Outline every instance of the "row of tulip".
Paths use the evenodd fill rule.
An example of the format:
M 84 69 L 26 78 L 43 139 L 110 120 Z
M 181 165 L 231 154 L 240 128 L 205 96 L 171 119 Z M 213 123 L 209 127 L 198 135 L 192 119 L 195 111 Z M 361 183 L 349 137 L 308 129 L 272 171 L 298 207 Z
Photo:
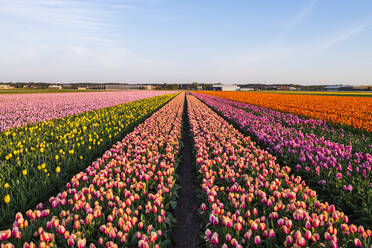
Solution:
M 260 149 L 249 138 L 244 136 L 194 96 L 188 96 L 188 115 L 190 122 L 196 156 L 196 165 L 198 169 L 202 192 L 202 201 L 200 211 L 203 221 L 203 236 L 207 246 L 212 247 L 254 247 L 258 246 L 279 247 L 371 247 L 372 231 L 363 227 L 350 224 L 347 216 L 337 210 L 335 206 L 318 200 L 316 191 L 308 187 L 301 177 L 292 175 L 289 166 L 280 166 L 275 162 L 276 158 L 266 151 Z
M 75 175 L 67 185 L 67 189 L 54 197 L 50 197 L 48 205 L 38 204 L 35 210 L 28 210 L 25 214 L 17 213 L 12 228 L 4 231 L 0 232 L 1 247 L 98 247 L 164 247 L 170 242 L 168 232 L 173 222 L 169 211 L 176 199 L 175 174 L 180 144 L 184 94 L 180 94 L 137 127 L 120 142 L 115 144 L 98 159 L 82 172 Z
M 174 92 L 158 91 L 122 91 L 120 92 L 91 92 L 77 93 L 25 94 L 6 94 L 1 96 L 0 103 L 0 132 L 7 129 L 26 125 L 26 124 L 42 122 L 50 119 L 61 118 L 71 115 L 113 106 L 125 103 L 126 102 L 134 101 Z
M 147 117 L 157 109 L 176 95 L 173 94 L 164 95 L 79 114 L 9 130 L 0 133 L 0 227 L 7 224 L 17 211 L 22 211 L 35 206 L 38 202 L 46 199 L 53 194 L 75 174 L 85 168 L 86 164 L 90 163 L 100 156 L 115 142 L 121 139 L 136 125 Z
M 372 118 L 370 118 L 372 106 L 372 97 L 337 96 L 315 95 L 293 94 L 262 93 L 258 92 L 228 92 L 205 92 L 204 93 L 232 100 L 235 100 L 251 104 L 257 105 L 284 112 L 288 112 L 303 116 L 324 120 L 355 128 L 363 129 L 367 131 L 372 131 Z
M 280 123 L 282 126 L 295 128 L 303 133 L 314 134 L 319 138 L 323 137 L 328 140 L 347 146 L 352 146 L 352 152 L 354 153 L 358 152 L 372 153 L 372 137 L 371 133 L 356 129 L 344 129 L 333 125 L 324 120 L 301 117 L 291 113 L 285 113 L 259 106 L 231 100 L 223 99 L 223 102 L 234 106 L 259 116 L 262 116 L 272 123 Z
M 372 223 L 372 173 L 371 169 L 372 163 L 372 156 L 368 153 L 352 153 L 352 146 L 347 146 L 333 142 L 322 137 L 318 137 L 313 134 L 304 133 L 300 130 L 293 127 L 287 127 L 276 121 L 268 116 L 245 111 L 232 105 L 226 100 L 212 96 L 201 94 L 195 94 L 202 100 L 229 120 L 237 124 L 242 130 L 246 131 L 271 153 L 278 156 L 284 164 L 292 166 L 296 173 L 302 176 L 308 184 L 318 191 L 321 197 L 327 199 L 352 217 L 355 222 L 365 224 Z M 355 202 L 359 203 L 357 206 Z

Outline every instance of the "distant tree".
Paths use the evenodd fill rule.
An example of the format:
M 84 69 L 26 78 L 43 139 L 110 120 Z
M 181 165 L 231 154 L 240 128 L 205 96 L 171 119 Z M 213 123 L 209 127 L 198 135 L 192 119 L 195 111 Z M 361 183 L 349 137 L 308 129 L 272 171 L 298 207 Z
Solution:
M 203 90 L 212 90 L 213 89 L 213 85 L 211 84 L 203 84 L 202 86 Z

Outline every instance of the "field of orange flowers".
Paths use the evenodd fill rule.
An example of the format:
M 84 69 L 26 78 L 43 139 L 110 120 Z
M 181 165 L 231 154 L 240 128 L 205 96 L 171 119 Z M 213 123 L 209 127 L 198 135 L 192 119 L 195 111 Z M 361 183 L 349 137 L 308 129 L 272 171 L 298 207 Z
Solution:
M 261 106 L 280 111 L 293 113 L 295 114 L 324 120 L 370 131 L 372 131 L 372 116 L 371 112 L 372 108 L 372 98 L 368 97 L 362 97 L 310 95 L 283 94 L 267 93 L 243 92 L 213 92 L 209 91 L 203 93 L 220 97 L 227 99 L 234 100 Z

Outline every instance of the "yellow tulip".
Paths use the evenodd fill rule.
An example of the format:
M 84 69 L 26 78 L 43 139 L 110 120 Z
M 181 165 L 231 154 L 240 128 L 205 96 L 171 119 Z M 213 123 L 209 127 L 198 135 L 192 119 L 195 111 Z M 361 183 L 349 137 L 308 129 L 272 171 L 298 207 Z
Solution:
M 10 201 L 10 197 L 8 193 L 4 198 L 4 202 L 8 204 Z
M 27 174 L 27 169 L 23 169 L 25 170 L 22 170 L 22 173 L 25 177 Z
M 60 169 L 61 170 L 59 166 L 57 166 L 56 169 L 56 173 L 60 173 Z
M 5 183 L 4 186 L 4 188 L 9 188 L 9 183 Z

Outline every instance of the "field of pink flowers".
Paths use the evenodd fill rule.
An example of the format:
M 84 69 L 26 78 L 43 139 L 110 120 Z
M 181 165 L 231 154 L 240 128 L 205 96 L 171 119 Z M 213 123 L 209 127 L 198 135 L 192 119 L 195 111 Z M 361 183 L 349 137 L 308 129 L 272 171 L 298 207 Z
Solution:
M 188 112 L 192 132 L 194 136 L 194 144 L 203 200 L 200 209 L 201 214 L 204 221 L 204 236 L 206 244 L 211 247 L 254 247 L 258 246 L 271 247 L 353 247 L 367 247 L 371 244 L 372 232 L 360 226 L 353 225 L 351 220 L 333 205 L 317 200 L 317 192 L 308 187 L 301 177 L 295 175 L 288 166 L 279 166 L 274 156 L 256 146 L 249 137 L 245 137 L 199 100 L 191 95 L 188 99 Z
M 306 180 L 306 182 L 318 191 L 322 193 L 322 197 L 330 201 L 353 217 L 359 223 L 372 223 L 372 156 L 371 135 L 354 134 L 341 129 L 335 129 L 324 121 L 310 119 L 306 120 L 293 115 L 270 110 L 265 108 L 202 94 L 195 94 L 202 100 L 255 139 L 272 154 L 277 156 L 284 164 L 288 165 Z
M 66 190 L 61 192 L 57 196 L 49 198 L 48 204 L 39 203 L 35 209 L 29 210 L 24 214 L 18 213 L 11 229 L 0 232 L 1 247 L 74 247 L 94 247 L 98 246 L 111 247 L 163 247 L 169 241 L 166 234 L 172 224 L 172 217 L 170 213 L 171 205 L 175 198 L 175 171 L 177 163 L 184 99 L 184 95 L 179 95 L 137 127 L 121 141 L 117 143 L 100 158 L 89 166 L 82 172 L 76 174 L 66 186 Z
M 32 123 L 41 122 L 52 119 L 60 118 L 71 115 L 121 104 L 127 102 L 139 100 L 164 94 L 174 93 L 175 92 L 163 91 L 122 91 L 120 92 L 99 92 L 65 93 L 35 94 L 5 94 L 0 96 L 0 132 L 6 129 L 17 127 Z

